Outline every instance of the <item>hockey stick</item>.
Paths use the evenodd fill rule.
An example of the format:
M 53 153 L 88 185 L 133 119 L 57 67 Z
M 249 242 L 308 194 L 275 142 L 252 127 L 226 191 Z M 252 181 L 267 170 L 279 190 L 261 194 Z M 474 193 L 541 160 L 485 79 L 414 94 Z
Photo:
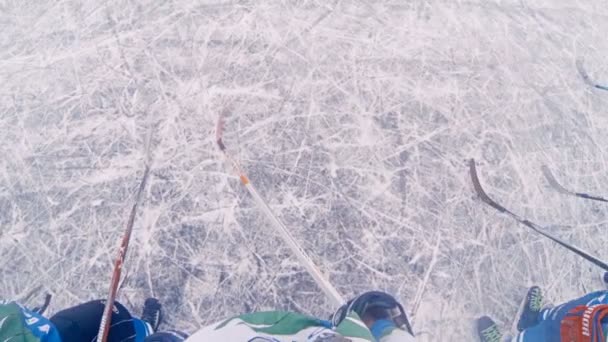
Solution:
M 118 289 L 123 264 L 127 252 L 134 223 L 137 208 L 142 196 L 143 191 L 146 185 L 150 170 L 149 163 L 146 163 L 143 177 L 138 189 L 135 200 L 128 221 L 127 225 L 114 265 L 114 267 L 108 295 L 103 312 L 97 337 L 97 342 L 106 342 L 110 327 L 112 310 Z
M 570 195 L 582 198 L 587 199 L 604 202 L 608 202 L 608 200 L 602 197 L 589 195 L 590 194 L 574 192 L 566 189 L 558 183 L 551 171 L 545 164 L 540 168 L 543 174 L 549 183 L 554 189 L 563 194 Z
M 289 232 L 286 226 L 276 217 L 263 198 L 259 194 L 244 172 L 240 165 L 227 151 L 222 139 L 224 126 L 223 117 L 221 113 L 217 123 L 216 132 L 216 142 L 219 148 L 224 155 L 231 163 L 233 167 L 238 174 L 241 182 L 245 187 L 259 207 L 271 222 L 273 226 L 301 263 L 309 273 L 328 298 L 332 301 L 335 306 L 339 307 L 346 303 L 346 302 L 339 293 L 333 286 L 323 275 Z
M 576 62 L 576 67 L 579 73 L 583 79 L 585 83 L 595 88 L 608 91 L 608 87 L 606 86 L 600 85 L 591 80 L 591 79 L 588 74 L 585 70 L 583 66 L 583 62 L 581 59 L 577 59 Z
M 587 252 L 567 243 L 545 231 L 543 228 L 528 220 L 512 212 L 496 202 L 487 195 L 481 185 L 477 173 L 474 159 L 471 159 L 469 163 L 470 169 L 470 174 L 475 191 L 480 199 L 484 202 L 500 212 L 512 217 L 513 219 L 538 233 L 555 242 L 565 248 L 573 252 L 599 267 L 607 271 L 608 271 L 608 265 L 596 257 Z
M 36 307 L 33 309 L 31 310 L 41 315 L 45 312 L 49 305 L 52 297 L 52 295 L 48 293 L 46 293 L 43 305 L 40 307 Z

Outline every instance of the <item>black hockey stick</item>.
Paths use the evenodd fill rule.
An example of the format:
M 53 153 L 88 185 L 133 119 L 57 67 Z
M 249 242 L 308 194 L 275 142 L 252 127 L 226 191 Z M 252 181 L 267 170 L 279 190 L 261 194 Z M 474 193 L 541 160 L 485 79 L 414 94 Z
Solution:
M 52 297 L 52 295 L 48 293 L 46 293 L 43 305 L 40 307 L 36 307 L 33 309 L 31 310 L 41 315 L 45 312 L 49 305 Z
M 545 165 L 540 168 L 543 174 L 549 183 L 554 189 L 563 194 L 570 195 L 582 198 L 587 199 L 604 202 L 608 202 L 608 200 L 602 197 L 590 195 L 585 193 L 581 193 L 575 192 L 568 190 L 559 184 L 552 173 L 550 169 Z
M 523 218 L 507 209 L 493 200 L 486 194 L 481 185 L 476 171 L 475 160 L 471 159 L 469 164 L 470 168 L 470 173 L 474 188 L 479 198 L 484 202 L 499 211 L 510 216 L 520 223 L 560 245 L 565 248 L 573 252 L 608 272 L 608 264 L 607 264 L 589 253 L 569 244 L 545 231 L 543 228 L 532 222 L 524 218 Z
M 587 73 L 583 66 L 583 62 L 581 59 L 577 59 L 576 62 L 576 67 L 579 73 L 583 79 L 585 83 L 595 88 L 608 91 L 608 87 L 598 84 L 592 80 L 591 79 Z

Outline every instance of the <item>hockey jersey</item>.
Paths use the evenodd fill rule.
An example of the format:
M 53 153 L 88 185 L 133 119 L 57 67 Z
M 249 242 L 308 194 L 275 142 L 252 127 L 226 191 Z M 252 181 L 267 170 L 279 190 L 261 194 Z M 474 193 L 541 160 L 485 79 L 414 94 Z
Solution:
M 336 327 L 332 329 L 331 322 L 298 313 L 278 311 L 270 311 L 268 312 L 257 312 L 240 315 L 208 326 L 203 328 L 188 338 L 185 342 L 224 341 L 276 342 L 288 341 L 317 342 L 327 341 L 338 342 L 342 341 L 363 342 L 376 342 L 371 332 L 361 320 L 356 313 L 352 312 Z M 403 330 L 393 327 L 387 327 L 386 331 L 381 334 L 380 342 L 411 342 L 415 339 Z
M 26 308 L 15 302 L 7 302 L 0 305 L 0 341 L 38 342 L 61 342 L 59 334 L 51 322 L 46 318 Z

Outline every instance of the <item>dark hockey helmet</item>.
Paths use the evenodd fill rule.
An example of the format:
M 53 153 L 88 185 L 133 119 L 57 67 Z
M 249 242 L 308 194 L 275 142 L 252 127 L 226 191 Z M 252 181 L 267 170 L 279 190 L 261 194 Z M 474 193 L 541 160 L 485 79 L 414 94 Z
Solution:
M 375 319 L 391 319 L 399 327 L 413 334 L 411 327 L 406 314 L 401 304 L 392 296 L 384 292 L 378 291 L 368 291 L 350 300 L 345 304 L 339 308 L 332 318 L 332 325 L 337 326 L 347 316 L 349 312 L 354 311 L 362 318 L 366 315 L 370 316 Z

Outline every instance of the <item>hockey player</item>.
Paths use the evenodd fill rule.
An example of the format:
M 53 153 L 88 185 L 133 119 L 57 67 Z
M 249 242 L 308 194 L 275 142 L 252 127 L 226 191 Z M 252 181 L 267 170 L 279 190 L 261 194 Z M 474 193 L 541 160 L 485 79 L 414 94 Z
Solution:
M 522 342 L 565 341 L 570 342 L 605 342 L 608 330 L 608 291 L 601 291 L 593 292 L 555 307 L 542 307 L 542 294 L 539 287 L 535 286 L 530 288 L 524 301 L 523 310 L 517 325 L 518 335 L 507 341 Z M 503 342 L 502 336 L 496 324 L 489 317 L 485 316 L 476 321 L 481 342 Z
M 186 340 L 190 342 L 203 341 L 311 341 L 320 342 L 325 341 L 409 342 L 414 340 L 408 320 L 402 306 L 391 296 L 383 292 L 371 291 L 358 296 L 343 306 L 328 320 L 324 320 L 296 313 L 275 311 L 244 314 L 203 328 Z M 95 341 L 104 305 L 101 301 L 92 301 L 59 312 L 48 319 L 13 302 L 0 306 L 0 341 L 19 336 L 26 337 L 25 341 L 58 342 L 85 341 Z M 152 332 L 157 329 L 161 319 L 160 304 L 154 299 L 149 299 L 145 302 L 142 319 L 132 317 L 126 308 L 116 301 L 112 313 L 112 323 L 107 342 L 180 342 L 187 338 L 186 334 L 176 331 Z
M 20 338 L 19 341 L 36 342 L 64 342 L 95 341 L 97 336 L 104 305 L 103 301 L 94 300 L 58 312 L 48 319 L 36 310 L 30 310 L 16 302 L 0 303 L 0 341 L 11 341 L 15 338 Z M 142 318 L 132 317 L 128 310 L 121 304 L 116 301 L 112 311 L 111 326 L 107 342 L 176 342 L 183 341 L 186 335 L 175 332 L 154 333 L 160 323 L 161 317 L 161 305 L 155 298 L 148 298 L 145 302 Z M 174 335 L 181 338 L 166 339 Z
M 391 296 L 382 292 L 373 291 L 362 294 L 350 301 L 342 307 L 332 316 L 331 320 L 325 320 L 297 313 L 277 311 L 257 312 L 236 316 L 206 327 L 200 330 L 187 339 L 187 342 L 218 341 L 306 341 L 312 342 L 333 341 L 404 342 L 414 341 L 407 317 L 401 305 Z

